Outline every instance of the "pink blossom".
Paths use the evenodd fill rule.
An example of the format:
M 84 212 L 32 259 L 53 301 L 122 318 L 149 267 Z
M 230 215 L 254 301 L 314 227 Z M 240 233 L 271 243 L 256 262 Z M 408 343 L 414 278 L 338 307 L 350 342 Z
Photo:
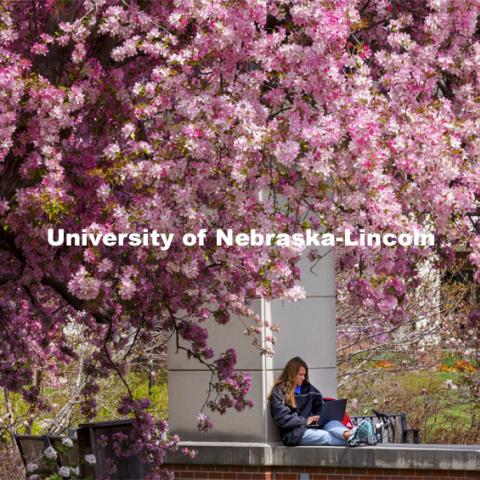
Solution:
M 92 277 L 82 265 L 75 275 L 74 274 L 68 284 L 69 290 L 80 299 L 89 300 L 95 299 L 98 295 L 100 291 L 101 285 L 101 281 Z
M 204 414 L 203 413 L 199 413 L 196 417 L 197 423 L 197 427 L 200 432 L 204 432 L 205 433 L 212 429 L 213 425 L 210 419 Z
M 49 49 L 48 46 L 42 43 L 38 43 L 34 45 L 33 46 L 31 50 L 32 54 L 37 55 L 43 56 L 47 54 Z
M 286 291 L 283 297 L 289 301 L 294 302 L 304 299 L 306 295 L 306 293 L 303 287 L 299 285 L 297 285 Z

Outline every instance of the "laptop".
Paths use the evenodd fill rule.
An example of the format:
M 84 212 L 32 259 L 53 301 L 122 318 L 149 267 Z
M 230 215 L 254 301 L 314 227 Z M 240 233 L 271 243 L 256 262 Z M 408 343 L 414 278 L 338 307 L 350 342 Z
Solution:
M 327 423 L 332 420 L 342 421 L 344 417 L 346 409 L 347 399 L 342 399 L 338 400 L 334 400 L 326 401 L 322 402 L 322 406 L 320 416 L 318 423 L 307 425 L 308 428 L 321 428 Z

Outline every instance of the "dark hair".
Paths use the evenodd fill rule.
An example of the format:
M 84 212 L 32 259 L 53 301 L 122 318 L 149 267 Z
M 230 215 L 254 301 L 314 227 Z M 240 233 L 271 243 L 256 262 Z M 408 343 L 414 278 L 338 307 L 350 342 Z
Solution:
M 281 385 L 285 395 L 285 403 L 296 409 L 295 393 L 296 383 L 296 377 L 301 367 L 305 368 L 306 372 L 305 381 L 308 381 L 308 367 L 304 360 L 299 357 L 294 357 L 287 362 L 280 376 L 273 386 L 268 398 L 270 399 L 274 388 Z

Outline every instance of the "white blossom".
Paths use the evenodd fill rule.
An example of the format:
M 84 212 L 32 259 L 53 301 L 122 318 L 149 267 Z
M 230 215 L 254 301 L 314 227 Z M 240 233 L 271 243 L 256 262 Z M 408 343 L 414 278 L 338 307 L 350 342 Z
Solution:
M 69 438 L 67 437 L 62 439 L 62 444 L 68 447 L 68 448 L 72 448 L 73 446 L 73 441 Z
M 66 478 L 70 477 L 70 468 L 68 467 L 63 466 L 59 468 L 58 473 L 61 477 Z
M 93 465 L 97 462 L 96 461 L 95 455 L 91 454 L 87 454 L 89 455 L 85 455 L 84 459 L 86 463 L 91 464 L 89 465 Z
M 38 465 L 34 463 L 29 463 L 26 465 L 26 469 L 27 473 L 31 473 L 38 469 Z
M 46 448 L 43 453 L 46 458 L 52 460 L 56 460 L 57 458 L 57 453 L 55 449 L 52 447 L 50 446 Z

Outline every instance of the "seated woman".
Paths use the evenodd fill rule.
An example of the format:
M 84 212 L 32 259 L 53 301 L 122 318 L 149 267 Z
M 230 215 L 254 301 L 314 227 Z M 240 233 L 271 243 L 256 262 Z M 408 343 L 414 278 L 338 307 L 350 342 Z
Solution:
M 299 357 L 293 357 L 285 366 L 282 373 L 273 388 L 269 397 L 272 418 L 275 424 L 279 429 L 282 442 L 288 446 L 310 446 L 315 445 L 348 446 L 355 446 L 362 442 L 373 445 L 376 441 L 371 422 L 365 420 L 357 427 L 351 430 L 347 428 L 339 421 L 333 420 L 328 422 L 320 428 L 309 428 L 308 426 L 318 422 L 321 406 L 322 394 L 308 381 L 308 368 L 305 362 Z

